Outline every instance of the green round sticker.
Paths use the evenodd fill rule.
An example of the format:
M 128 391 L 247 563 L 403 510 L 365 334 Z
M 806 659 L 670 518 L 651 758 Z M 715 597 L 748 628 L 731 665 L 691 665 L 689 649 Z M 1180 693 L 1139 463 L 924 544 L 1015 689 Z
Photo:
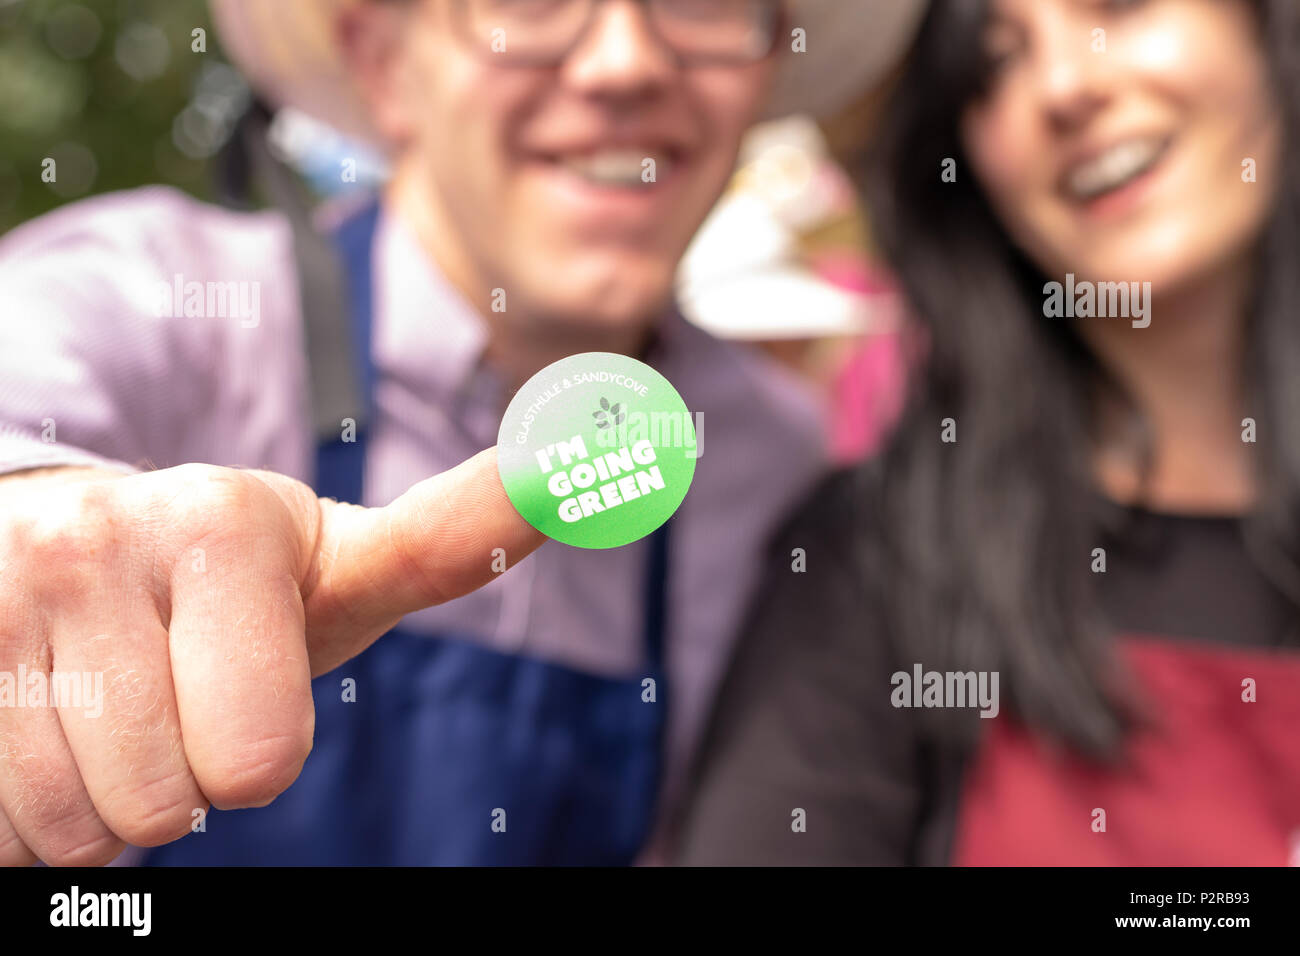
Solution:
M 665 377 L 643 363 L 616 353 L 595 352 L 570 356 L 533 375 L 511 401 L 501 425 L 498 442 L 498 469 L 507 494 L 523 518 L 548 537 L 577 547 L 599 549 L 622 546 L 650 534 L 673 515 L 689 490 L 698 456 L 695 427 L 685 403 Z

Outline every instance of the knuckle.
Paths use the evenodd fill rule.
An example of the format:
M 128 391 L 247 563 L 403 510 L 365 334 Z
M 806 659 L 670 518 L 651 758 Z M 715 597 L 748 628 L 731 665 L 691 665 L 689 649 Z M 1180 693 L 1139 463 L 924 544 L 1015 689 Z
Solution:
M 4 757 L 9 771 L 11 791 L 6 813 L 13 826 L 30 834 L 29 846 L 47 863 L 54 865 L 100 865 L 113 859 L 121 850 L 123 845 L 101 820 L 78 778 L 66 772 L 61 762 L 39 754 L 16 754 L 11 744 L 6 744 Z
M 56 840 L 41 853 L 42 860 L 50 866 L 69 867 L 87 867 L 102 866 L 116 859 L 125 849 L 124 842 L 100 823 L 95 833 L 82 835 L 67 831 L 56 834 Z
M 267 737 L 241 749 L 239 755 L 213 773 L 213 782 L 205 786 L 205 792 L 213 806 L 224 809 L 264 806 L 276 798 L 296 780 L 310 752 L 312 743 L 310 734 L 292 733 Z
M 207 810 L 207 805 L 201 801 L 196 784 L 187 767 L 147 781 L 123 786 L 106 798 L 102 815 L 113 832 L 130 844 L 144 847 L 157 846 L 179 838 L 190 831 L 195 809 Z
M 180 482 L 176 490 L 175 502 L 190 515 L 201 518 L 217 511 L 241 510 L 253 504 L 260 483 L 236 470 L 201 466 L 181 466 L 176 477 Z
M 36 545 L 42 558 L 76 562 L 99 556 L 115 539 L 119 505 L 118 498 L 110 483 L 92 483 L 75 487 L 65 508 L 53 511 L 53 521 L 38 522 L 36 530 Z
M 110 482 L 72 486 L 60 490 L 60 494 L 40 500 L 42 507 L 10 514 L 6 520 L 0 547 L 0 562 L 17 564 L 19 573 L 15 577 L 35 594 L 52 600 L 59 596 L 74 598 L 90 575 L 90 569 L 115 560 L 119 553 L 120 500 Z
M 173 528 L 178 529 L 188 544 L 204 540 L 223 540 L 245 528 L 258 528 L 262 523 L 252 519 L 266 514 L 278 501 L 273 491 L 257 478 L 234 469 L 200 465 L 181 465 L 171 470 L 165 501 L 166 520 Z
M 50 865 L 79 866 L 96 866 L 109 862 L 120 853 L 125 845 L 104 824 L 87 798 L 72 796 L 71 787 L 56 791 L 47 785 L 39 789 L 29 786 L 12 808 L 11 820 L 21 820 L 32 833 L 31 844 L 43 861 Z

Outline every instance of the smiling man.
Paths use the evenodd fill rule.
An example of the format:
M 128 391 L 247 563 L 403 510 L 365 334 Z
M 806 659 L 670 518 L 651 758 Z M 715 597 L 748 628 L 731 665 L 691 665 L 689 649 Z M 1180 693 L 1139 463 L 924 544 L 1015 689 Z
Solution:
M 763 112 L 835 107 L 875 79 L 916 21 L 917 3 L 814 0 L 219 0 L 213 10 L 229 51 L 265 98 L 311 112 L 387 151 L 393 176 L 375 202 L 327 218 L 332 245 L 322 248 L 300 214 L 224 212 L 162 189 L 92 199 L 22 227 L 0 242 L 2 313 L 32 317 L 0 326 L 0 567 L 5 567 L 0 669 L 59 665 L 106 673 L 103 720 L 60 710 L 0 712 L 0 742 L 19 758 L 0 762 L 0 862 L 104 863 L 133 843 L 154 863 L 628 863 L 643 850 L 659 813 L 671 806 L 754 581 L 760 544 L 823 468 L 820 422 L 806 395 L 761 359 L 687 326 L 671 304 L 677 261 L 729 179 L 743 132 Z M 547 363 L 586 350 L 635 354 L 665 374 L 708 428 L 709 442 L 671 531 L 606 553 L 541 542 L 504 497 L 490 447 L 511 393 Z M 159 316 L 146 294 L 178 275 L 204 282 L 247 282 L 260 291 L 260 322 Z

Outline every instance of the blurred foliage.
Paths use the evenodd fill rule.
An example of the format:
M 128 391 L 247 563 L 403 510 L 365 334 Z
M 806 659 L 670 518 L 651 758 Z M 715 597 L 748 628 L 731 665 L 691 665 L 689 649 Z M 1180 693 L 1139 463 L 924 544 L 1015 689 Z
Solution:
M 221 56 L 204 0 L 0 0 L 0 233 L 61 204 L 93 194 L 154 183 L 169 183 L 202 198 L 211 197 L 210 157 L 220 148 L 247 100 L 247 88 Z M 42 172 L 54 158 L 56 181 L 43 182 Z M 195 30 L 201 30 L 206 52 L 196 52 Z

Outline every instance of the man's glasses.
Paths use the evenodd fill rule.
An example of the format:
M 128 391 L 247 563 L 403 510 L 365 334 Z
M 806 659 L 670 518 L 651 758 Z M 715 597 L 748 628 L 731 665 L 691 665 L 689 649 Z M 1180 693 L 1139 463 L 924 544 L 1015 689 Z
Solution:
M 550 66 L 560 63 L 585 39 L 602 0 L 459 0 L 455 5 L 459 28 L 468 43 L 507 64 Z M 772 52 L 781 18 L 781 0 L 641 0 L 654 33 L 684 62 L 692 64 L 744 64 L 760 60 Z

